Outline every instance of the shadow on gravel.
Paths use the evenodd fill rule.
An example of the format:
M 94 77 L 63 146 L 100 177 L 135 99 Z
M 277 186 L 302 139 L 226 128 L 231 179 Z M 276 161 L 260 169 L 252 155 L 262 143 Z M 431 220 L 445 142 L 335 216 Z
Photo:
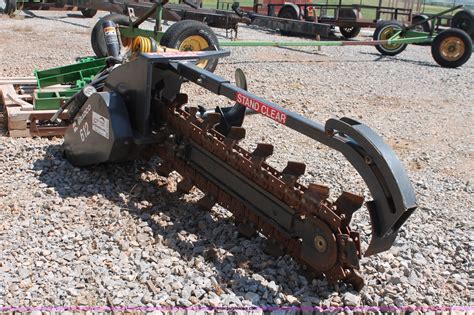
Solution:
M 25 14 L 25 18 L 35 18 L 53 21 L 55 21 L 80 27 L 85 28 L 89 28 L 89 26 L 64 20 L 62 20 L 71 16 L 75 17 L 79 17 L 79 15 L 77 14 L 67 14 L 66 16 L 56 17 L 48 17 L 36 15 L 36 14 L 29 10 L 24 10 Z
M 377 53 L 360 52 L 360 54 L 367 55 L 376 56 L 380 57 L 375 61 L 387 61 L 385 62 L 392 61 L 399 61 L 409 63 L 416 65 L 439 68 L 440 66 L 435 63 L 437 62 L 433 61 L 417 61 L 408 59 L 400 58 L 400 56 L 384 56 Z M 432 57 L 427 54 L 427 58 L 431 58 Z
M 246 297 L 246 291 L 250 288 L 260 296 L 261 300 L 254 305 L 263 306 L 272 305 L 279 291 L 276 286 L 280 286 L 282 293 L 297 296 L 306 292 L 311 296 L 327 298 L 336 289 L 327 285 L 325 280 L 319 281 L 320 286 L 311 288 L 311 280 L 301 269 L 297 272 L 288 272 L 288 257 L 277 258 L 269 256 L 260 251 L 265 240 L 262 236 L 257 236 L 249 240 L 237 235 L 237 230 L 233 224 L 232 216 L 216 220 L 211 216 L 211 212 L 203 211 L 193 202 L 186 202 L 192 196 L 168 191 L 169 180 L 156 175 L 155 169 L 158 161 L 138 161 L 116 164 L 106 164 L 84 168 L 76 168 L 63 158 L 60 145 L 52 145 L 47 148 L 43 158 L 34 162 L 34 170 L 41 171 L 39 178 L 41 182 L 55 189 L 61 198 L 90 197 L 96 195 L 102 196 L 124 210 L 128 211 L 133 217 L 143 221 L 152 229 L 155 240 L 159 239 L 164 240 L 166 246 L 180 253 L 180 258 L 188 262 L 201 256 L 207 261 L 213 264 L 217 273 L 214 292 L 219 295 L 230 290 L 239 296 Z M 265 280 L 275 282 L 274 290 L 262 284 L 263 277 L 242 275 L 238 268 L 249 269 L 251 274 L 257 273 L 264 276 Z M 222 256 L 221 248 L 233 255 L 226 257 Z M 221 300 L 221 304 L 233 304 L 232 301 Z M 169 218 L 168 224 L 163 224 L 163 217 Z M 301 278 L 306 279 L 307 284 L 301 284 Z M 267 300 L 268 295 L 275 298 Z M 197 237 L 185 237 L 192 235 Z M 296 264 L 291 260 L 290 264 Z
M 87 19 L 91 19 L 87 17 L 86 17 L 81 14 L 73 13 L 68 13 L 67 16 L 69 18 Z
M 0 136 L 7 136 L 8 134 L 8 119 L 4 109 L 3 106 L 0 106 Z
M 418 61 L 391 56 L 383 56 L 377 53 L 372 53 L 360 52 L 360 54 L 368 55 L 373 56 L 378 58 L 370 60 L 362 60 L 356 59 L 352 60 L 346 59 L 343 60 L 339 59 L 310 60 L 304 60 L 304 64 L 319 63 L 370 63 L 398 61 L 403 62 L 410 63 L 416 65 L 437 68 L 441 67 L 433 61 L 432 62 L 426 61 Z M 265 60 L 243 61 L 233 61 L 227 62 L 225 63 L 231 65 L 246 64 L 259 64 L 263 63 L 268 64 L 275 63 L 273 64 L 295 63 L 295 60 Z M 278 47 L 280 48 L 308 54 L 328 57 L 328 54 L 322 53 L 307 51 L 286 47 Z M 451 70 L 461 70 L 461 68 L 455 68 Z

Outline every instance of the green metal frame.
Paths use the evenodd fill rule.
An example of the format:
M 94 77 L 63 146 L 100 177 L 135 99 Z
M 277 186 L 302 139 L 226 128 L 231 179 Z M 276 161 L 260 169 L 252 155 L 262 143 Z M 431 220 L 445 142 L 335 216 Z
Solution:
M 35 70 L 34 74 L 37 80 L 39 90 L 52 85 L 74 82 L 77 87 L 80 88 L 84 86 L 101 70 L 106 66 L 106 58 L 84 58 L 77 63 L 69 65 L 52 68 L 45 70 Z
M 59 109 L 62 103 L 66 101 L 74 95 L 78 91 L 75 89 L 68 89 L 68 90 L 53 92 L 35 92 L 34 97 L 34 108 L 37 110 L 55 110 Z
M 60 107 L 61 103 L 67 100 L 79 90 L 92 81 L 93 78 L 106 67 L 106 58 L 83 58 L 77 63 L 65 66 L 57 67 L 44 70 L 35 70 L 34 73 L 37 81 L 38 91 L 34 95 L 34 106 L 36 110 L 57 109 Z M 44 91 L 43 89 L 49 86 L 72 83 L 72 87 L 59 91 Z
M 434 15 L 428 19 L 404 28 L 393 35 L 393 36 L 386 40 L 354 41 L 282 41 L 278 42 L 264 41 L 233 41 L 219 42 L 220 46 L 225 47 L 249 47 L 268 46 L 281 47 L 302 46 L 300 47 L 309 46 L 352 46 L 361 45 L 372 46 L 389 44 L 387 45 L 406 44 L 417 44 L 432 43 L 437 34 L 434 31 L 434 24 L 430 32 L 422 32 L 413 30 L 416 26 L 420 25 L 428 20 L 432 20 L 438 17 L 463 7 L 462 5 L 458 5 L 438 13 L 439 14 Z
M 145 15 L 141 17 L 135 22 L 130 21 L 130 23 L 128 26 L 124 26 L 120 25 L 119 28 L 120 36 L 128 38 L 134 38 L 138 36 L 149 37 L 154 38 L 158 42 L 160 41 L 164 33 L 161 31 L 162 27 L 162 23 L 163 5 L 169 1 L 167 0 L 163 0 L 156 3 L 149 9 Z M 155 25 L 154 30 L 148 30 L 139 28 L 139 25 L 146 20 L 150 16 L 154 13 L 155 15 Z
M 70 65 L 52 68 L 45 70 L 35 70 L 34 74 L 36 78 L 39 91 L 35 92 L 34 99 L 34 106 L 36 110 L 56 109 L 60 108 L 61 104 L 74 95 L 80 89 L 90 83 L 97 74 L 105 68 L 106 64 L 106 58 L 83 58 L 77 63 Z M 138 36 L 153 37 L 158 43 L 163 35 L 161 30 L 162 14 L 163 6 L 168 0 L 163 0 L 158 2 L 143 16 L 134 22 L 130 21 L 130 25 L 126 26 L 119 26 L 120 36 L 131 38 Z M 140 29 L 139 25 L 154 13 L 155 17 L 155 30 L 150 30 Z M 72 83 L 72 87 L 58 91 L 43 91 L 47 86 Z
M 401 31 L 395 34 L 387 40 L 375 41 L 302 41 L 281 41 L 277 42 L 269 41 L 229 41 L 219 42 L 219 45 L 223 47 L 250 47 L 271 46 L 278 47 L 311 46 L 315 47 L 320 46 L 351 46 L 362 45 L 373 46 L 383 44 L 412 44 L 431 43 L 435 36 L 430 35 L 429 33 L 412 31 L 407 32 L 403 35 Z
M 155 31 L 136 28 L 128 26 L 119 26 L 120 36 L 128 38 L 134 38 L 138 36 L 149 37 L 154 38 L 158 43 L 160 40 L 164 33 L 163 32 L 159 32 L 155 33 Z

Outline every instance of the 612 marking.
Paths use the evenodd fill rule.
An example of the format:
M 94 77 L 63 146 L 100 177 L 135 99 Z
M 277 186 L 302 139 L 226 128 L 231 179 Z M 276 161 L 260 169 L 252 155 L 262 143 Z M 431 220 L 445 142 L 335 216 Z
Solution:
M 80 127 L 80 137 L 82 142 L 84 142 L 86 138 L 90 135 L 90 130 L 87 121 L 85 121 L 83 125 L 83 126 Z

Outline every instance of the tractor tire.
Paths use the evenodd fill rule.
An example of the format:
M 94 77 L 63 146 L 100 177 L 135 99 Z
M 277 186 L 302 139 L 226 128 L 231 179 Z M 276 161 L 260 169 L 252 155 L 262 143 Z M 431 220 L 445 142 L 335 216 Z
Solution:
M 398 31 L 402 30 L 402 26 L 399 22 L 395 21 L 382 21 L 377 27 L 374 32 L 373 36 L 373 40 L 386 40 L 393 36 Z M 374 46 L 382 55 L 393 56 L 397 55 L 406 49 L 407 44 L 380 44 Z
M 454 28 L 460 29 L 464 31 L 469 35 L 474 38 L 474 15 L 472 11 L 466 9 L 456 13 L 453 17 L 451 23 L 451 27 Z
M 361 28 L 359 27 L 355 27 L 341 27 L 339 28 L 340 32 L 344 37 L 344 38 L 349 39 L 356 37 L 360 32 Z
M 112 21 L 119 25 L 129 25 L 129 20 L 127 16 L 118 14 L 110 14 L 103 17 L 97 21 L 92 30 L 91 37 L 91 45 L 93 50 L 97 57 L 107 57 L 107 47 L 105 41 L 102 23 L 106 21 Z
M 278 14 L 278 18 L 291 19 L 295 20 L 299 20 L 299 15 L 295 8 L 294 7 L 289 5 L 284 5 L 280 10 Z M 281 35 L 286 36 L 296 36 L 299 35 L 295 32 L 290 31 L 280 30 Z
M 416 31 L 426 32 L 426 33 L 430 32 L 432 24 L 431 25 L 431 21 L 425 21 L 414 29 Z M 417 15 L 412 18 L 412 24 L 415 24 L 423 21 L 428 19 L 428 17 L 424 15 Z
M 431 48 L 431 52 L 434 59 L 440 66 L 448 68 L 456 68 L 461 66 L 470 59 L 472 52 L 472 40 L 466 32 L 460 29 L 452 28 L 444 31 L 438 34 L 433 41 Z
M 4 7 L 0 9 L 1 11 L 1 13 L 11 16 L 14 14 L 17 8 L 16 4 L 16 0 L 4 0 L 5 4 L 5 6 Z
M 87 18 L 91 18 L 95 16 L 97 14 L 97 10 L 89 8 L 81 8 L 80 10 L 83 16 Z
M 183 51 L 192 51 L 219 50 L 219 44 L 216 36 L 210 27 L 203 23 L 193 20 L 182 20 L 171 25 L 164 33 L 160 41 L 160 45 L 163 46 Z M 198 66 L 208 71 L 212 72 L 216 69 L 218 62 L 218 58 L 214 59 L 204 60 L 197 63 Z

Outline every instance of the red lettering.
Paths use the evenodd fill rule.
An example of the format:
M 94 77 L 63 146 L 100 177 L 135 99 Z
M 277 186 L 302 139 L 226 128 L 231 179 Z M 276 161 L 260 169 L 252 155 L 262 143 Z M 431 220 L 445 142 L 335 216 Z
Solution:
M 235 98 L 236 102 L 245 106 L 246 107 L 258 112 L 282 124 L 286 124 L 286 120 L 287 116 L 282 112 L 278 110 L 267 104 L 261 102 L 257 100 L 251 98 L 243 94 L 237 92 Z

